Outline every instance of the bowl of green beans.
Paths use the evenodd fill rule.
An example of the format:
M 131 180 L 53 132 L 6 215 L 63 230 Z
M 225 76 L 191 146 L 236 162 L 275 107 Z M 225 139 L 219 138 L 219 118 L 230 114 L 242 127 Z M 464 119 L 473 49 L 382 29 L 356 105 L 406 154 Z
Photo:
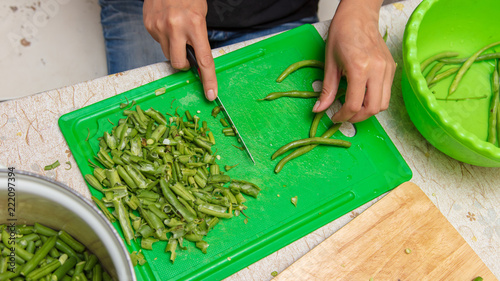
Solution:
M 404 65 L 402 81 L 402 89 L 404 101 L 411 120 L 422 135 L 434 146 L 442 152 L 455 159 L 473 165 L 489 167 L 500 167 L 500 112 L 499 108 L 500 38 L 498 19 L 500 8 L 500 1 L 494 0 L 471 1 L 467 0 L 424 0 L 413 12 L 406 26 L 403 41 L 403 59 Z
M 136 280 L 130 256 L 118 234 L 100 211 L 86 199 L 65 185 L 47 178 L 12 168 L 4 169 L 0 168 L 0 197 L 7 204 L 2 204 L 0 210 L 0 280 L 113 280 Z

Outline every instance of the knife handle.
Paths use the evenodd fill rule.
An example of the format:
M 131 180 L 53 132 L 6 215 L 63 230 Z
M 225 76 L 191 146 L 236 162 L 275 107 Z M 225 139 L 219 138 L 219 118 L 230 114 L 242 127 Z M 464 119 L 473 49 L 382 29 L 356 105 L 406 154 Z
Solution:
M 187 58 L 194 73 L 200 77 L 201 75 L 195 54 L 193 47 L 191 45 L 187 44 L 186 47 Z

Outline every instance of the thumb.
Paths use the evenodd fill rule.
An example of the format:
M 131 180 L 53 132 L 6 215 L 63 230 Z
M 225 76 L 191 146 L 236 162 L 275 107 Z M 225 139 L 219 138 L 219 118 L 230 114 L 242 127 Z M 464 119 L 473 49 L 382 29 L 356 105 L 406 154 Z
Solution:
M 325 110 L 332 104 L 335 99 L 340 80 L 341 74 L 336 65 L 333 61 L 333 57 L 330 57 L 325 64 L 325 73 L 323 83 L 322 91 L 318 99 L 313 108 L 313 112 L 320 112 Z

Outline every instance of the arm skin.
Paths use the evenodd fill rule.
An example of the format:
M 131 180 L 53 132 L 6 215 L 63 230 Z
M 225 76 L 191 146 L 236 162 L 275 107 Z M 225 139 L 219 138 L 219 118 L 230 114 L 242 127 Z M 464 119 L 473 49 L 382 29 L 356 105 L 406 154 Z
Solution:
M 359 122 L 388 108 L 389 104 L 391 91 L 396 65 L 378 29 L 379 13 L 383 0 L 342 0 L 339 6 L 329 28 L 325 58 L 325 74 L 322 92 L 313 109 L 314 112 L 319 112 L 327 109 L 334 101 L 341 76 L 345 76 L 348 83 L 345 103 L 341 108 L 331 119 L 335 122 Z
M 155 40 L 160 43 L 164 54 L 171 61 L 172 67 L 181 70 L 185 70 L 189 69 L 189 63 L 187 59 L 186 48 L 186 44 L 190 45 L 194 48 L 200 69 L 202 81 L 206 98 L 211 101 L 216 98 L 218 90 L 214 62 L 209 44 L 205 17 L 207 13 L 207 0 L 145 0 L 143 8 L 143 17 L 145 27 Z

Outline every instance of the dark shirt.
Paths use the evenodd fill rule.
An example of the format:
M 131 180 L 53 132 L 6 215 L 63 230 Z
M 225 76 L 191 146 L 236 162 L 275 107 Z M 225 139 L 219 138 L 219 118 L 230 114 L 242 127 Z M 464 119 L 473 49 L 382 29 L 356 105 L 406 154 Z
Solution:
M 208 6 L 207 23 L 208 29 L 229 30 L 250 30 L 268 28 L 288 22 L 295 21 L 307 17 L 316 16 L 318 4 L 319 0 L 207 0 Z

